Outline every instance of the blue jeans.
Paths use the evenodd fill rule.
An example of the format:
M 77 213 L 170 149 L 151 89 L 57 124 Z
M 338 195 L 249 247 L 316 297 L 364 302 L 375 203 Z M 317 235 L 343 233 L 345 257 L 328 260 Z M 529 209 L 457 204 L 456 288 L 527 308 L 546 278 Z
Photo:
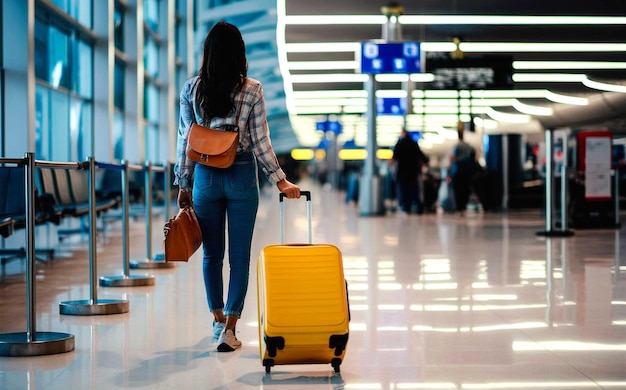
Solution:
M 209 167 L 197 163 L 194 172 L 193 203 L 201 229 L 203 238 L 203 272 L 208 306 L 211 311 L 223 309 L 225 315 L 241 316 L 248 287 L 251 245 L 259 200 L 259 192 L 256 160 L 251 153 L 238 155 L 233 165 L 227 169 Z M 228 230 L 228 257 L 230 272 L 226 305 L 224 305 L 223 263 L 225 252 L 226 227 Z

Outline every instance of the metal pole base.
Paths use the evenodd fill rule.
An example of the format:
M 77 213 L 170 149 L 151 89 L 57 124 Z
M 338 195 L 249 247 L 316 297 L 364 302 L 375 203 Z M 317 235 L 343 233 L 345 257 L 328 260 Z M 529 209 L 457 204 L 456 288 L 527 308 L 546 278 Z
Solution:
M 120 276 L 105 276 L 100 278 L 99 282 L 100 286 L 105 287 L 124 287 L 147 286 L 154 285 L 155 281 L 154 276 L 139 276 L 133 275 L 127 276 L 124 275 Z
M 157 260 L 156 258 L 153 260 L 147 259 L 140 261 L 131 261 L 129 264 L 131 269 L 143 269 L 164 268 L 173 268 L 176 264 L 172 262 L 167 262 L 163 260 Z
M 359 187 L 359 206 L 360 216 L 380 216 L 385 215 L 386 210 L 385 210 L 383 197 L 384 197 L 383 179 L 378 176 L 367 177 L 366 175 L 362 175 Z
M 74 335 L 64 333 L 48 332 L 35 332 L 34 336 L 29 342 L 27 332 L 15 333 L 0 334 L 0 356 L 37 356 L 64 353 L 73 351 L 75 347 L 74 339 Z
M 81 315 L 85 316 L 92 315 L 102 315 L 128 313 L 129 309 L 129 302 L 125 300 L 79 300 L 77 301 L 71 301 L 61 302 L 59 306 L 60 308 L 60 314 L 67 315 Z
M 566 230 L 564 231 L 560 230 L 557 230 L 553 231 L 543 231 L 535 233 L 539 236 L 556 237 L 570 237 L 574 235 L 574 232 L 570 230 Z

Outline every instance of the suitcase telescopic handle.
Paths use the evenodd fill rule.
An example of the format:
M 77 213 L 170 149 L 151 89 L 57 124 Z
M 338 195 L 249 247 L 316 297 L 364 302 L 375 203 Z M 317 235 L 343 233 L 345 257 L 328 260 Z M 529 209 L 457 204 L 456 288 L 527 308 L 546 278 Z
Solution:
M 312 244 L 312 227 L 311 204 L 311 195 L 310 191 L 300 191 L 301 197 L 304 196 L 307 202 L 307 213 L 308 235 L 308 240 L 309 244 Z M 280 229 L 280 243 L 284 245 L 284 198 L 286 198 L 286 194 L 281 192 L 279 195 Z
M 310 201 L 311 199 L 311 195 L 310 191 L 300 191 L 301 196 L 305 196 L 307 201 Z M 287 194 L 282 192 L 279 195 L 279 201 L 282 202 L 283 202 L 284 198 L 288 197 L 287 196 Z

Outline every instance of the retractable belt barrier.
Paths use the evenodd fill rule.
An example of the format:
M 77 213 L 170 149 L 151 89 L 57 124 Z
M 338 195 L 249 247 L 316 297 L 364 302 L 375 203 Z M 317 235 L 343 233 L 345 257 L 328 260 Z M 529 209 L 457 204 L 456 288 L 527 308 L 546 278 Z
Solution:
M 17 164 L 25 167 L 25 177 L 26 229 L 26 324 L 26 332 L 0 334 L 0 356 L 35 356 L 62 353 L 73 351 L 75 347 L 74 335 L 65 333 L 36 331 L 36 310 L 35 239 L 35 165 L 51 165 L 55 163 L 49 162 L 36 161 L 33 153 L 26 153 L 25 159 L 14 159 L 0 158 L 0 162 L 4 164 Z M 79 163 L 62 163 L 65 168 L 79 168 Z
M 162 166 L 156 166 L 149 162 L 145 164 L 144 174 L 145 192 L 144 190 L 145 212 L 146 221 L 145 225 L 146 231 L 146 255 L 145 259 L 130 262 L 130 268 L 170 268 L 175 266 L 175 263 L 165 261 L 164 253 L 154 256 L 152 254 L 152 232 L 153 200 L 153 172 L 164 172 L 163 186 L 164 190 L 163 196 L 164 200 L 164 218 L 166 222 L 169 216 L 170 190 L 169 180 L 170 174 L 169 163 Z
M 108 276 L 104 276 L 100 278 L 100 286 L 107 287 L 128 287 L 154 285 L 155 281 L 154 276 L 148 275 L 130 275 L 130 268 L 129 227 L 129 174 L 131 170 L 141 171 L 145 168 L 141 165 L 129 164 L 128 161 L 122 161 L 121 165 L 98 163 L 99 167 L 110 169 L 121 169 L 122 193 L 122 238 L 123 256 L 122 263 L 123 271 L 122 275 Z
M 82 168 L 88 171 L 88 192 L 89 214 L 89 264 L 90 298 L 86 300 L 68 301 L 60 303 L 60 314 L 71 315 L 92 315 L 115 314 L 125 313 L 129 311 L 129 304 L 127 300 L 98 300 L 97 295 L 97 227 L 96 223 L 97 215 L 96 184 L 95 175 L 97 164 L 91 156 L 88 161 L 82 164 Z M 56 165 L 52 167 L 60 167 L 60 165 Z
M 60 314 L 69 315 L 96 315 L 125 313 L 129 311 L 128 300 L 100 300 L 97 295 L 97 214 L 101 209 L 96 196 L 96 168 L 121 172 L 121 183 L 123 271 L 121 276 L 105 276 L 100 278 L 100 286 L 109 287 L 121 287 L 154 285 L 154 277 L 130 275 L 129 246 L 129 172 L 133 170 L 145 172 L 146 240 L 147 259 L 152 259 L 152 172 L 164 172 L 164 214 L 166 218 L 169 214 L 170 192 L 170 163 L 154 167 L 149 162 L 144 166 L 130 164 L 126 161 L 116 164 L 97 162 L 91 156 L 86 162 L 63 162 L 36 160 L 34 153 L 26 153 L 24 158 L 0 158 L 0 166 L 11 166 L 24 167 L 25 179 L 26 281 L 26 332 L 0 334 L 0 356 L 33 356 L 62 353 L 74 350 L 74 335 L 65 333 L 36 331 L 36 293 L 35 256 L 36 192 L 35 167 L 46 168 L 49 173 L 63 169 L 67 171 L 68 188 L 62 188 L 64 197 L 76 198 L 74 191 L 81 191 L 81 199 L 85 197 L 83 192 L 87 191 L 89 226 L 89 264 L 90 296 L 86 300 L 60 302 Z M 15 221 L 10 216 L 0 221 L 4 237 L 12 234 Z M 71 188 L 71 178 L 80 178 L 81 188 Z M 53 173 L 50 179 L 57 186 L 57 179 L 66 175 Z M 65 215 L 75 215 L 61 204 L 57 204 Z M 75 171 L 86 172 L 88 188 L 84 188 L 84 178 Z M 78 215 L 86 215 L 83 208 Z M 156 263 L 160 261 L 150 261 Z

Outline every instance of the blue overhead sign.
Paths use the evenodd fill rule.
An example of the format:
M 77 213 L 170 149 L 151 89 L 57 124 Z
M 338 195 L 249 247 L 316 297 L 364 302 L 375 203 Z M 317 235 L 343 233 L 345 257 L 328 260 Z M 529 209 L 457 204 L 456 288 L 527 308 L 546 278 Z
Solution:
M 330 131 L 336 134 L 340 134 L 342 131 L 342 124 L 338 121 L 327 120 L 325 121 L 316 122 L 316 130 L 325 132 Z
M 376 99 L 377 103 L 377 113 L 383 115 L 404 115 L 406 111 L 406 99 L 401 98 L 385 97 L 379 97 Z
M 409 74 L 412 73 L 418 73 L 422 72 L 420 42 L 370 42 L 361 43 L 361 73 L 368 74 L 397 73 Z

